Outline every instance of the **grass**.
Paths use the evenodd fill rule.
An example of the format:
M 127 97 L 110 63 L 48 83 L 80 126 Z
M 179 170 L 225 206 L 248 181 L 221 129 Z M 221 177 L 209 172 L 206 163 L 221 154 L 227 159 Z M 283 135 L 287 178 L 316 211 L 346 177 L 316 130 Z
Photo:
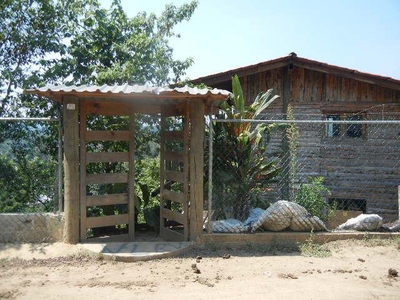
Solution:
M 362 240 L 364 245 L 368 247 L 385 246 L 389 246 L 391 245 L 396 247 L 396 248 L 400 250 L 400 236 L 395 236 L 392 238 L 381 238 L 372 236 L 369 232 L 365 232 L 364 236 Z
M 0 266 L 3 266 L 9 263 L 9 259 L 5 258 L 1 258 L 3 259 L 0 259 Z
M 302 256 L 323 258 L 330 257 L 332 254 L 327 245 L 328 244 L 322 244 L 315 243 L 313 239 L 314 235 L 312 231 L 309 238 L 307 239 L 305 243 L 299 245 L 299 249 L 301 253 Z
M 104 260 L 104 255 L 101 253 L 97 253 L 91 252 L 87 250 L 79 250 L 79 251 L 68 256 L 70 258 L 76 260 L 87 260 L 85 261 L 92 260 L 100 261 Z

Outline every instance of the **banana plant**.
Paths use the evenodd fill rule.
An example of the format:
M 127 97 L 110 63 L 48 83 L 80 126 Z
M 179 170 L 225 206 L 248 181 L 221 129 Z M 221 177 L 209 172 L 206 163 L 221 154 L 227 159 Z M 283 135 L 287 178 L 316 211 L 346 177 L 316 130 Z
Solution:
M 267 155 L 267 146 L 271 137 L 271 131 L 281 125 L 277 124 L 260 124 L 256 125 L 245 121 L 258 118 L 279 96 L 274 94 L 272 89 L 259 93 L 251 105 L 246 108 L 244 94 L 238 76 L 233 76 L 232 81 L 232 96 L 230 100 L 221 104 L 219 118 L 244 121 L 240 122 L 217 122 L 215 127 L 214 144 L 214 185 L 217 208 L 221 218 L 232 218 L 243 220 L 247 218 L 249 210 L 253 206 L 256 192 L 267 188 L 269 183 L 279 175 L 281 168 L 278 160 Z

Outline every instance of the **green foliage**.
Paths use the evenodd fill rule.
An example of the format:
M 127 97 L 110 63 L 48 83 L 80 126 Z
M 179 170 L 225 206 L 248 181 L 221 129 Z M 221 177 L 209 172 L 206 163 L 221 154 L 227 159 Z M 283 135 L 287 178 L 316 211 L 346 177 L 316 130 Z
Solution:
M 215 127 L 214 144 L 214 173 L 213 175 L 214 187 L 217 197 L 217 202 L 221 207 L 216 209 L 225 211 L 225 217 L 233 217 L 239 219 L 243 219 L 247 218 L 249 210 L 257 199 L 256 196 L 260 189 L 265 189 L 270 181 L 275 179 L 280 172 L 280 166 L 278 161 L 268 157 L 266 152 L 268 143 L 270 139 L 271 131 L 279 125 L 275 124 L 261 124 L 254 126 L 249 122 L 238 122 L 240 123 L 226 122 L 217 122 Z M 243 92 L 238 78 L 236 75 L 232 80 L 232 84 L 233 96 L 231 100 L 232 106 L 225 102 L 221 105 L 221 113 L 218 117 L 224 119 L 254 119 L 274 101 L 279 97 L 273 95 L 273 90 L 271 89 L 264 93 L 260 93 L 249 107 L 245 108 L 245 101 Z M 231 211 L 231 215 L 226 211 Z
M 295 196 L 295 184 L 297 173 L 297 153 L 299 133 L 299 129 L 295 123 L 289 123 L 286 129 L 286 137 L 288 141 L 289 157 L 288 156 L 289 162 L 289 178 L 291 189 L 289 197 L 292 202 Z M 289 105 L 287 111 L 287 120 L 294 120 L 294 114 L 291 105 Z
M 98 84 L 142 84 L 149 83 L 157 85 L 163 85 L 172 81 L 179 81 L 194 61 L 190 58 L 181 61 L 173 59 L 173 50 L 169 45 L 169 39 L 180 36 L 174 33 L 174 26 L 190 18 L 199 3 L 195 1 L 177 8 L 173 4 L 167 5 L 160 16 L 143 12 L 132 18 L 128 18 L 121 5 L 120 0 L 115 0 L 112 4 L 111 8 L 107 10 L 95 5 L 87 11 L 78 22 L 79 26 L 72 28 L 72 36 L 67 50 L 68 56 L 61 60 L 61 65 L 55 66 L 54 71 L 61 68 L 66 73 L 64 77 L 71 75 L 73 84 L 93 83 Z
M 313 257 L 324 258 L 329 257 L 333 254 L 332 253 L 329 249 L 327 244 L 319 244 L 314 242 L 314 234 L 315 233 L 311 232 L 310 236 L 305 242 L 305 243 L 299 245 L 299 249 L 302 255 L 308 257 Z
M 137 161 L 135 168 L 135 177 L 138 183 L 135 187 L 135 204 L 137 212 L 137 223 L 146 223 L 157 230 L 159 226 L 159 212 L 160 208 L 159 203 L 160 203 L 159 194 L 156 198 L 151 196 L 151 191 L 159 187 L 160 183 L 159 179 L 160 177 L 160 157 L 158 155 L 154 157 L 150 157 Z
M 52 211 L 54 203 L 53 201 L 54 191 L 53 187 L 54 185 L 54 177 L 52 173 L 55 171 L 55 164 L 49 160 L 41 159 L 38 157 L 20 157 L 14 160 L 6 157 L 5 155 L 0 155 L 0 185 L 0 212 L 31 212 Z
M 309 184 L 301 184 L 299 189 L 295 197 L 295 202 L 307 209 L 307 210 L 311 215 L 319 217 L 322 221 L 328 221 L 335 209 L 330 206 L 325 200 L 324 195 L 330 193 L 329 189 L 323 184 L 325 178 L 321 177 L 314 177 L 316 178 L 309 177 Z
M 190 58 L 176 60 L 169 42 L 174 38 L 179 38 L 179 34 L 174 31 L 176 25 L 190 19 L 198 4 L 196 0 L 178 7 L 168 4 L 159 16 L 142 12 L 132 18 L 127 17 L 119 0 L 114 0 L 109 10 L 102 8 L 97 0 L 0 0 L 0 101 L 0 116 L 61 117 L 61 106 L 42 98 L 30 95 L 19 95 L 21 89 L 42 86 L 46 84 L 149 84 L 165 85 L 173 81 L 179 81 L 194 61 Z M 57 151 L 57 124 L 42 124 L 39 131 L 27 130 L 27 126 L 21 123 L 12 125 L 0 122 L 0 144 L 11 141 L 13 149 L 24 154 L 2 163 L 3 177 L 7 175 L 22 181 L 41 177 L 25 157 L 38 157 L 34 161 L 40 171 L 47 164 L 53 166 Z M 157 147 L 158 131 L 153 129 L 158 117 L 138 115 L 135 127 L 139 137 L 136 147 L 136 153 L 139 159 L 152 159 L 154 151 Z M 8 211 L 18 211 L 28 201 L 17 192 L 18 183 L 16 189 L 4 188 L 0 198 L 0 204 Z M 88 126 L 91 130 L 108 128 L 112 130 L 119 130 L 128 124 L 125 119 L 103 118 L 94 117 L 88 121 Z M 88 145 L 88 151 L 127 151 L 128 144 L 106 142 Z M 88 173 L 118 172 L 127 167 L 123 164 L 106 163 L 88 166 Z M 94 194 L 110 193 L 127 188 L 117 184 L 113 185 L 92 187 L 87 192 Z M 45 185 L 52 189 L 55 173 L 48 171 L 45 179 L 30 188 L 35 189 Z M 19 141 L 27 138 L 36 140 L 40 146 L 40 151 L 24 148 Z M 29 195 L 36 202 L 44 201 L 42 196 Z M 42 206 L 46 209 L 52 209 L 45 200 Z M 23 165 L 29 166 L 22 172 L 19 167 Z

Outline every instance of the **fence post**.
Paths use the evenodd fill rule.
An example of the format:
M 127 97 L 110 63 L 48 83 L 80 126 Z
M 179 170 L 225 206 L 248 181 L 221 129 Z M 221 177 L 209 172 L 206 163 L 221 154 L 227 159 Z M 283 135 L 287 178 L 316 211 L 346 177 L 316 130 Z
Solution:
M 289 149 L 289 143 L 288 138 L 286 133 L 288 128 L 284 128 L 284 134 L 282 139 L 283 161 L 283 172 L 282 170 L 283 184 L 281 190 L 282 199 L 290 201 L 290 173 L 289 171 L 290 167 L 289 158 L 290 160 Z M 283 67 L 283 98 L 282 111 L 284 115 L 284 119 L 287 120 L 287 115 L 288 107 L 290 103 L 290 91 L 291 93 L 290 76 L 288 67 Z
M 75 244 L 79 242 L 80 208 L 80 183 L 79 160 L 79 103 L 77 97 L 66 96 L 63 100 L 63 111 L 64 133 L 64 165 L 65 175 L 64 179 L 65 201 L 65 218 L 64 241 L 68 243 Z
M 204 116 L 204 101 L 191 101 L 189 106 L 190 112 L 191 127 L 190 140 L 190 241 L 196 241 L 199 237 L 201 239 L 203 222 L 203 205 L 204 201 L 203 194 L 204 154 L 204 131 L 205 127 Z
M 211 233 L 212 231 L 212 225 L 211 221 L 212 215 L 212 182 L 213 178 L 212 174 L 213 170 L 213 131 L 212 114 L 213 106 L 211 103 L 210 107 L 209 118 L 209 156 L 208 185 L 208 218 L 207 233 Z
M 60 212 L 64 212 L 63 205 L 62 182 L 63 180 L 62 159 L 62 121 L 60 117 L 58 128 L 58 156 L 57 163 L 58 161 L 57 172 L 57 184 L 58 204 L 58 211 Z

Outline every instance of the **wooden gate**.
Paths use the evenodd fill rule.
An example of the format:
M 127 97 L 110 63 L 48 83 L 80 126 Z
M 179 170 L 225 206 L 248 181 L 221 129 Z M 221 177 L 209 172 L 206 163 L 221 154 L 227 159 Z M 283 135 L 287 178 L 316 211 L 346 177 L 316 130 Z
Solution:
M 121 107 L 115 109 L 114 103 L 81 101 L 80 119 L 80 239 L 82 243 L 100 228 L 114 228 L 126 233 L 119 236 L 119 240 L 134 240 L 134 234 L 134 150 L 134 113 L 124 117 L 128 123 L 126 130 L 88 130 L 88 117 L 93 115 L 99 118 L 103 116 L 114 116 L 120 117 L 129 113 L 129 109 Z M 116 172 L 114 168 L 110 173 L 98 173 L 88 172 L 89 164 L 112 164 L 117 163 L 121 164 L 120 172 Z M 119 147 L 106 148 L 105 143 L 109 145 L 116 143 L 128 143 L 128 152 L 109 151 L 110 148 L 114 149 Z M 104 231 L 105 235 L 110 236 L 117 233 Z M 89 185 L 93 188 L 88 189 Z
M 161 196 L 160 211 L 160 236 L 168 240 L 175 241 L 187 241 L 189 237 L 189 184 L 188 180 L 189 176 L 189 134 L 190 130 L 189 125 L 189 117 L 187 113 L 183 116 L 166 117 L 164 114 L 161 118 L 161 141 L 160 154 L 161 158 L 160 171 L 160 192 Z

